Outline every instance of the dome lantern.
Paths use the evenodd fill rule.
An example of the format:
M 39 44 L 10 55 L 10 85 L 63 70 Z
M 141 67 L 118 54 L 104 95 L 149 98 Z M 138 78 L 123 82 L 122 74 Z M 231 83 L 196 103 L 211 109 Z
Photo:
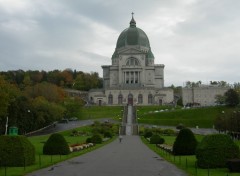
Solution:
M 134 13 L 132 11 L 132 18 L 130 22 L 130 27 L 136 27 L 136 21 L 134 20 L 134 16 L 133 18 Z

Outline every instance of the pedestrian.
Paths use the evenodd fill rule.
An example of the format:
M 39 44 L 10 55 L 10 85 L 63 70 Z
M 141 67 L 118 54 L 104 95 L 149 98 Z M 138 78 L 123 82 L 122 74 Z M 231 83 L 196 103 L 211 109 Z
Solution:
M 120 134 L 119 139 L 120 144 L 123 138 Z

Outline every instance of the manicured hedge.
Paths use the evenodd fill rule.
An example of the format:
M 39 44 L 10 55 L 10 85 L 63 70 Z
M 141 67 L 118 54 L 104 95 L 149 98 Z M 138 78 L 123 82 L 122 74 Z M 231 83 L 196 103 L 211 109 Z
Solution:
M 174 143 L 173 148 L 173 154 L 176 155 L 194 155 L 197 145 L 198 144 L 196 139 L 193 133 L 190 129 L 186 128 L 182 128 L 184 129 L 181 129 Z
M 227 166 L 231 173 L 232 172 L 240 172 L 240 159 L 231 159 L 227 161 Z
M 95 144 L 99 144 L 102 143 L 102 137 L 98 134 L 96 134 L 91 137 L 91 142 Z
M 152 135 L 150 139 L 150 143 L 153 144 L 163 144 L 165 142 L 164 138 L 160 137 L 160 135 L 154 134 L 156 135 Z
M 55 133 L 56 134 L 52 134 L 44 145 L 43 148 L 43 154 L 50 155 L 66 155 L 70 153 L 70 150 L 68 144 L 65 139 L 61 134 Z
M 145 139 L 146 138 L 150 138 L 153 134 L 153 132 L 149 130 L 146 130 L 144 134 Z
M 227 135 L 223 134 L 214 134 L 212 135 L 208 135 L 204 137 L 198 146 L 196 150 L 197 163 L 199 167 L 204 168 L 217 168 L 226 167 L 227 160 L 235 158 L 239 158 L 240 153 L 238 145 L 234 143 L 232 139 Z
M 35 160 L 35 149 L 34 147 L 27 138 L 28 137 L 22 136 L 0 136 L 0 165 L 3 166 L 26 166 L 34 164 Z

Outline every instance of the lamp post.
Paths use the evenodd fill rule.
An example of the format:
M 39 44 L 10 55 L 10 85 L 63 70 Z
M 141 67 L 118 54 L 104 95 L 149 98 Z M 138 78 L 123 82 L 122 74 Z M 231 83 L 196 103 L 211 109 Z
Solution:
M 8 125 L 8 115 L 7 117 L 6 124 L 5 135 L 7 135 Z

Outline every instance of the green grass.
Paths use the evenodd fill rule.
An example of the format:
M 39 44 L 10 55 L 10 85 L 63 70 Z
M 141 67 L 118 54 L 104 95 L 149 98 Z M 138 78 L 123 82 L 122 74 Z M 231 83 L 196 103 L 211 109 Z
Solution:
M 149 113 L 151 111 L 150 108 L 146 107 L 139 107 L 138 110 L 138 117 L 141 118 L 137 121 L 140 123 L 159 125 L 176 126 L 180 123 L 181 123 L 188 127 L 195 127 L 197 126 L 201 128 L 212 128 L 214 123 L 214 121 L 218 114 L 219 114 L 223 111 L 230 111 L 233 109 L 226 107 L 221 107 L 196 108 L 197 109 L 178 109 L 166 111 L 165 112 Z M 156 106 L 155 109 L 156 111 Z
M 195 166 L 196 158 L 195 156 L 174 156 L 155 146 L 157 145 L 153 144 L 149 144 L 149 142 L 143 137 L 141 137 L 142 141 L 152 150 L 160 156 L 166 160 L 172 163 L 182 170 L 183 170 L 190 176 L 207 176 L 209 171 L 209 176 L 227 176 L 225 175 L 232 176 L 239 176 L 239 173 L 230 173 L 227 168 L 215 169 L 203 169 L 197 168 L 197 170 Z M 176 137 L 174 136 L 164 136 L 165 142 L 166 144 L 173 145 L 174 142 Z M 196 139 L 200 142 L 203 137 L 204 136 L 199 135 L 196 135 Z M 237 143 L 240 147 L 240 141 L 239 141 Z
M 34 145 L 35 149 L 35 154 L 36 160 L 34 165 L 28 166 L 24 169 L 24 167 L 8 167 L 7 170 L 7 176 L 21 176 L 39 169 L 47 167 L 55 164 L 62 161 L 84 154 L 99 148 L 111 142 L 117 138 L 115 137 L 114 137 L 110 140 L 101 144 L 98 144 L 93 147 L 77 152 L 74 152 L 68 155 L 61 155 L 63 156 L 57 155 L 50 156 L 48 155 L 43 155 L 42 151 L 44 143 L 45 142 L 46 142 L 50 135 L 45 135 L 43 136 L 29 137 L 30 142 Z M 90 137 L 88 136 L 81 136 L 73 137 L 75 136 L 70 136 L 70 134 L 72 130 L 68 130 L 60 133 L 65 137 L 66 141 L 70 144 L 80 143 L 84 143 L 87 137 Z M 75 129 L 78 130 L 85 131 L 89 131 L 90 127 L 88 126 L 84 126 L 86 127 L 82 127 Z M 0 169 L 0 175 L 5 175 L 5 170 L 2 166 Z
M 81 108 L 81 114 L 78 115 L 82 118 L 79 119 L 92 119 L 107 118 L 111 118 L 115 119 L 120 117 L 122 116 L 122 112 L 123 108 L 122 106 L 92 106 L 86 107 L 86 106 Z

